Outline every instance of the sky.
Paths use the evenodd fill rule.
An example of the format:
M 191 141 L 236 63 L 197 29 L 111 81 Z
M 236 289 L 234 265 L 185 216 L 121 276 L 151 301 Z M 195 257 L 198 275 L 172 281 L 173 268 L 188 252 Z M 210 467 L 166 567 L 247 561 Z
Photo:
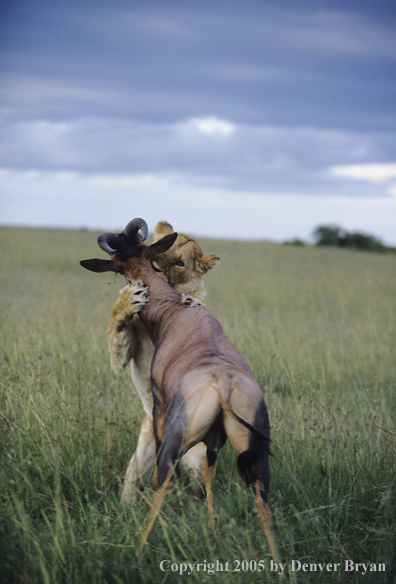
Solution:
M 144 217 L 151 231 L 158 220 L 167 220 L 178 230 L 193 236 L 281 241 L 297 237 L 309 242 L 316 226 L 335 224 L 347 230 L 372 234 L 390 245 L 396 245 L 396 0 L 130 0 L 0 0 L 0 224 L 112 230 L 119 231 L 134 217 Z

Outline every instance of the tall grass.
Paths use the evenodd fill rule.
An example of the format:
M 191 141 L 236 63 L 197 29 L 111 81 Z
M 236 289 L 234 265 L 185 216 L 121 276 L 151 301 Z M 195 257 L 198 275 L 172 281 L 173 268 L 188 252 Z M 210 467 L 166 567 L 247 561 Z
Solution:
M 227 444 L 219 455 L 214 499 L 219 524 L 215 533 L 207 527 L 206 501 L 193 500 L 184 476 L 177 478 L 168 501 L 143 554 L 138 551 L 151 492 L 149 485 L 134 506 L 124 508 L 118 501 L 123 474 L 136 444 L 143 413 L 127 373 L 117 377 L 110 370 L 105 337 L 108 316 L 123 283 L 120 277 L 90 274 L 79 267 L 79 260 L 100 254 L 93 232 L 1 228 L 1 348 L 2 356 L 0 406 L 0 581 L 20 583 L 111 583 L 195 581 L 240 582 L 273 582 L 269 553 L 254 512 L 252 496 L 236 475 L 236 455 Z M 393 582 L 396 578 L 395 512 L 396 362 L 396 257 L 331 249 L 285 247 L 269 243 L 207 241 L 199 241 L 206 252 L 220 254 L 222 263 L 206 276 L 207 305 L 221 322 L 227 335 L 249 362 L 263 389 L 272 424 L 271 497 L 278 546 L 284 563 L 341 564 L 336 572 L 291 572 L 292 582 Z M 162 559 L 177 563 L 229 563 L 229 570 L 236 568 L 235 560 L 264 561 L 265 571 L 194 572 L 191 576 L 159 570 Z M 386 566 L 386 572 L 344 572 L 344 560 Z

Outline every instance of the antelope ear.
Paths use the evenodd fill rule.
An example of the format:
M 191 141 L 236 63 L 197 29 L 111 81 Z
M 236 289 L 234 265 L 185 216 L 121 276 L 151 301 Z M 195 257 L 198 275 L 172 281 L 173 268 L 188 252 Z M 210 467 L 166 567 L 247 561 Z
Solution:
M 177 238 L 178 233 L 174 232 L 164 237 L 158 241 L 154 243 L 149 246 L 149 255 L 150 259 L 154 258 L 157 254 L 163 253 L 167 251 L 171 248 Z
M 113 263 L 111 260 L 93 259 L 89 259 L 80 261 L 80 265 L 86 269 L 98 273 L 110 271 L 116 271 Z

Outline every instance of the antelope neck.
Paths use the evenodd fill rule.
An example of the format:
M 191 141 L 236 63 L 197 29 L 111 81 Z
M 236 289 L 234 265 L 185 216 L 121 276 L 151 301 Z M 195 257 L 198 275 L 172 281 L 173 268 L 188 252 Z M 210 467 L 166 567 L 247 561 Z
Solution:
M 139 314 L 140 318 L 146 327 L 152 342 L 156 345 L 159 339 L 164 333 L 168 325 L 172 320 L 174 312 L 185 308 L 178 295 L 161 276 L 159 276 L 151 267 L 141 268 L 138 277 L 148 286 L 149 298 L 150 300 Z

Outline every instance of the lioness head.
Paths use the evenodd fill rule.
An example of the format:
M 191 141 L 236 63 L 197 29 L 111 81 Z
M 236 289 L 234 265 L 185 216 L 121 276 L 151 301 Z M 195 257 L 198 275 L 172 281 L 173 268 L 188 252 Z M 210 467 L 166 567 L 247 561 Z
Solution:
M 206 294 L 202 276 L 219 262 L 219 256 L 203 254 L 201 249 L 195 240 L 182 233 L 178 233 L 178 237 L 172 247 L 166 252 L 155 257 L 155 266 L 160 270 L 160 274 L 174 289 L 180 296 L 184 293 L 192 296 L 202 301 Z M 167 221 L 160 221 L 155 228 L 155 241 L 161 240 L 161 238 L 174 232 L 173 228 Z

